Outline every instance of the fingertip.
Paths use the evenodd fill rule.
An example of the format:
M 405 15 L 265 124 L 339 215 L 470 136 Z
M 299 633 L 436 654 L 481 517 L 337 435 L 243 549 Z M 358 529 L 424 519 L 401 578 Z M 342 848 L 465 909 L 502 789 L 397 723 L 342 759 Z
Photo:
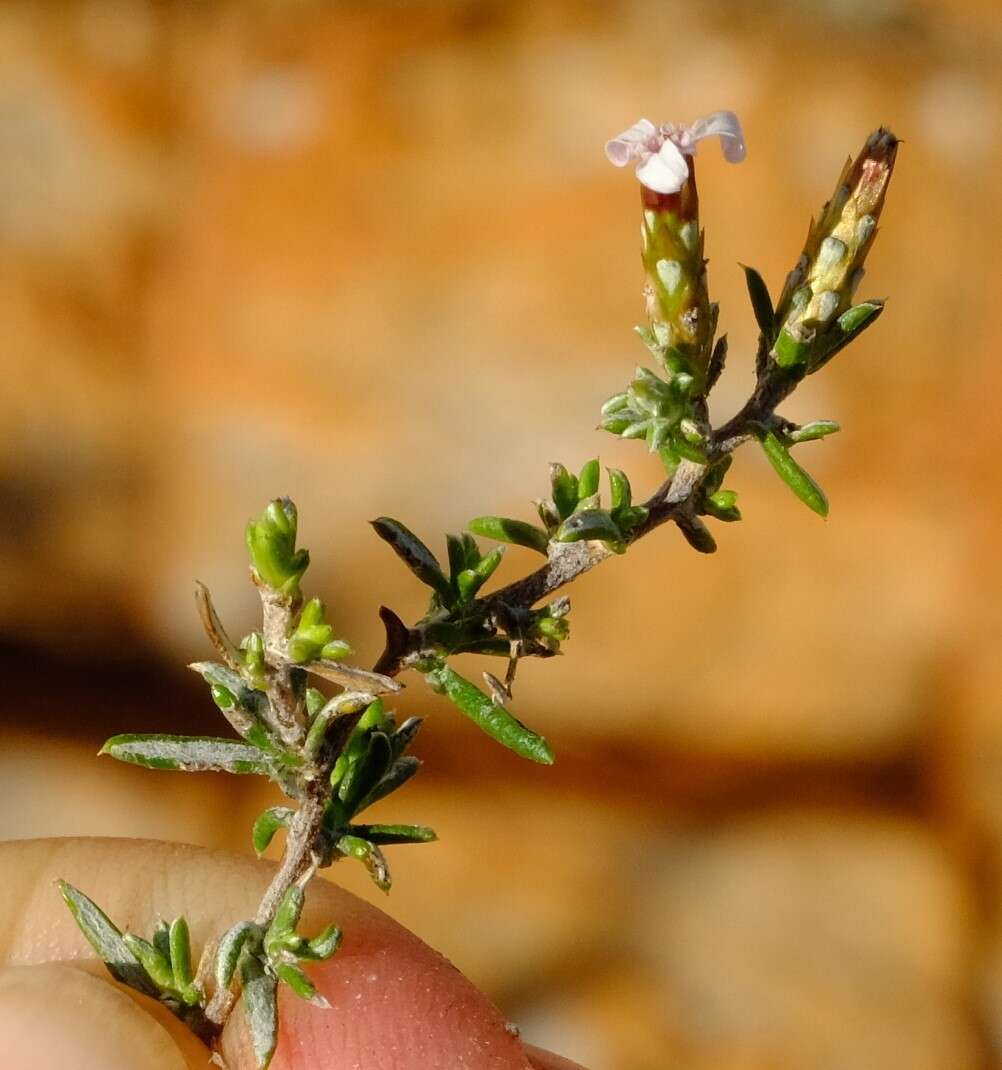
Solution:
M 5 1070 L 174 1070 L 204 1070 L 208 1065 L 209 1051 L 179 1024 L 172 1029 L 150 1005 L 152 1001 L 133 1000 L 124 990 L 79 968 L 56 964 L 0 968 L 0 1065 Z
M 521 1042 L 511 1034 L 498 1010 L 450 963 L 394 923 L 347 928 L 343 947 L 333 959 L 307 968 L 318 991 L 331 1004 L 329 1009 L 318 1008 L 294 996 L 287 988 L 280 992 L 280 1040 L 271 1070 L 307 1070 L 324 1065 L 391 1066 L 396 1070 L 453 1070 L 460 1065 L 485 1070 L 531 1070 Z M 249 1070 L 253 1063 L 246 1029 L 239 1009 L 226 1028 L 222 1050 L 229 1066 Z
M 530 1065 L 534 1070 L 585 1070 L 582 1066 L 555 1054 L 526 1044 L 525 1049 Z

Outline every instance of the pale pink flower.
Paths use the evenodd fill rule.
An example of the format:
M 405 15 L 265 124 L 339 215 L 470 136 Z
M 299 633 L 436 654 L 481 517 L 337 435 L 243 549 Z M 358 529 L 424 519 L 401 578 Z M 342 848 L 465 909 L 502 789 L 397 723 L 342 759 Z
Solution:
M 605 151 L 608 158 L 615 166 L 622 167 L 637 159 L 636 175 L 644 186 L 658 193 L 669 194 L 680 191 L 690 174 L 687 157 L 695 155 L 697 142 L 713 136 L 719 136 L 724 157 L 731 163 L 740 163 L 746 157 L 746 148 L 739 120 L 732 111 L 717 111 L 689 125 L 666 123 L 658 127 L 646 119 L 642 119 L 606 144 Z

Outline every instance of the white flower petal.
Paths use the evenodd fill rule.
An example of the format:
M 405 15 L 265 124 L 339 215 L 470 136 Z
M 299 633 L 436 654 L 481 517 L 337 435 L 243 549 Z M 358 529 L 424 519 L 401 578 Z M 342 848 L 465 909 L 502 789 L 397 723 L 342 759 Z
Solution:
M 624 166 L 632 159 L 642 154 L 644 150 L 653 151 L 657 144 L 651 145 L 652 138 L 657 138 L 657 131 L 653 123 L 646 119 L 641 119 L 628 129 L 606 143 L 605 150 L 608 159 L 616 166 L 620 167 Z
M 746 158 L 746 148 L 740 122 L 736 114 L 730 111 L 717 111 L 697 121 L 689 129 L 694 142 L 716 135 L 720 138 L 722 151 L 726 159 L 732 163 L 739 163 Z
M 682 187 L 689 176 L 689 165 L 679 148 L 671 141 L 666 141 L 657 153 L 652 155 L 637 168 L 636 173 L 642 184 L 655 192 L 663 194 L 677 193 Z

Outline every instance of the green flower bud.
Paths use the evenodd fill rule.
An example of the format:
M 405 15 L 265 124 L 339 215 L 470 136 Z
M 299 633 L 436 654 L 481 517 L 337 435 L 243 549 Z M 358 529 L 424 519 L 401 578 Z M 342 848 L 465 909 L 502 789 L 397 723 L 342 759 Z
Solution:
M 833 196 L 810 228 L 803 254 L 788 277 L 774 316 L 779 330 L 771 355 L 782 368 L 806 364 L 813 370 L 819 359 L 831 354 L 833 344 L 840 342 L 848 329 L 842 321 L 852 306 L 853 296 L 863 274 L 863 264 L 876 235 L 878 222 L 895 161 L 898 140 L 888 129 L 880 128 L 870 136 L 857 159 L 847 161 Z M 859 330 L 855 320 L 862 318 L 861 314 L 852 321 L 852 334 Z
M 259 578 L 263 583 L 293 598 L 299 596 L 299 582 L 309 563 L 309 553 L 306 549 L 296 550 L 295 546 L 297 531 L 297 512 L 294 503 L 287 498 L 273 500 L 258 519 L 249 523 L 246 532 L 246 540 L 253 567 Z

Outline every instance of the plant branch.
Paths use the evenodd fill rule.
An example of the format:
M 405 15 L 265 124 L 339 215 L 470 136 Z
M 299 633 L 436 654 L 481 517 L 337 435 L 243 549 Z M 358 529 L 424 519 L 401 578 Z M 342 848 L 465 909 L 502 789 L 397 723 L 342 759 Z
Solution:
M 593 540 L 565 543 L 550 541 L 547 564 L 524 577 L 472 603 L 464 613 L 463 625 L 471 636 L 482 635 L 492 627 L 491 622 L 499 613 L 528 609 L 616 554 L 605 543 Z M 800 377 L 773 364 L 761 368 L 754 391 L 740 411 L 710 436 L 709 463 L 713 462 L 732 452 L 751 438 L 755 427 L 775 420 L 775 408 L 795 389 Z M 668 522 L 692 516 L 697 493 L 711 466 L 683 459 L 672 476 L 663 483 L 644 504 L 648 511 L 647 519 L 629 534 L 628 546 Z M 409 667 L 426 652 L 431 643 L 428 629 L 420 621 L 414 628 L 406 628 L 396 615 L 384 608 L 381 612 L 388 635 L 387 648 L 377 664 L 377 671 L 391 677 Z

